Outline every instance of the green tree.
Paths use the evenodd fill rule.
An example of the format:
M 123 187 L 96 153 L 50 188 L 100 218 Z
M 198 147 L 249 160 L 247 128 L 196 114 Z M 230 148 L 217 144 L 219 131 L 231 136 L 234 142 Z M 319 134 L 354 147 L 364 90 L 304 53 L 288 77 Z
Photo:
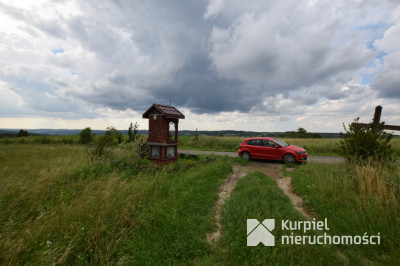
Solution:
M 139 126 L 136 121 L 134 126 L 131 121 L 129 128 L 128 129 L 128 142 L 134 142 L 137 137 L 138 132 L 138 128 Z
M 343 136 L 343 140 L 340 141 L 339 146 L 343 155 L 347 158 L 351 160 L 364 160 L 368 158 L 376 159 L 380 160 L 384 160 L 388 159 L 392 155 L 393 151 L 389 143 L 392 137 L 392 135 L 384 131 L 383 127 L 385 123 L 380 123 L 380 126 L 376 132 L 370 127 L 363 127 L 358 124 L 360 118 L 356 118 L 353 123 L 352 123 L 346 127 L 344 123 L 343 126 L 346 134 L 341 133 Z
M 299 138 L 306 138 L 308 133 L 305 129 L 300 127 L 297 131 L 296 134 Z
M 88 127 L 84 129 L 80 132 L 80 142 L 83 144 L 88 144 L 92 142 L 94 138 L 95 134 L 92 134 L 92 131 L 90 127 Z
M 319 138 L 323 137 L 318 133 L 314 133 L 308 132 L 303 128 L 301 127 L 296 130 L 298 131 L 294 131 L 290 132 L 291 133 L 287 135 L 288 137 L 297 138 Z
M 27 130 L 24 130 L 22 129 L 18 132 L 17 137 L 25 137 L 29 136 L 29 134 Z

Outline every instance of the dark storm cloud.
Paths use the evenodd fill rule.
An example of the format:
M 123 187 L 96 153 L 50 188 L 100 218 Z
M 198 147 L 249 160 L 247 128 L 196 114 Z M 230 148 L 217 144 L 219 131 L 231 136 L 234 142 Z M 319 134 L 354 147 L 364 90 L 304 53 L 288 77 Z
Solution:
M 380 73 L 375 79 L 372 84 L 372 87 L 378 91 L 378 95 L 383 98 L 400 98 L 400 68 L 395 71 L 388 71 L 384 73 Z
M 49 53 L 41 52 L 41 67 L 46 66 L 46 70 L 36 71 L 37 65 L 32 65 L 28 71 L 42 75 L 27 81 L 44 82 L 43 92 L 65 99 L 63 106 L 67 107 L 69 102 L 76 101 L 119 110 L 131 109 L 143 112 L 153 102 L 168 104 L 171 100 L 174 105 L 188 108 L 194 113 L 217 113 L 223 111 L 237 111 L 244 112 L 257 111 L 277 114 L 283 110 L 298 110 L 291 106 L 281 107 L 280 101 L 290 100 L 302 106 L 314 105 L 322 99 L 335 100 L 346 99 L 356 93 L 355 89 L 342 90 L 343 86 L 354 80 L 358 74 L 378 54 L 365 44 L 372 41 L 365 32 L 370 28 L 376 37 L 387 28 L 366 27 L 370 25 L 391 25 L 382 22 L 397 4 L 393 2 L 363 1 L 356 2 L 340 1 L 256 1 L 247 2 L 239 1 L 127 1 L 92 1 L 73 1 L 80 11 L 68 16 L 55 12 L 51 18 L 43 18 L 35 13 L 0 3 L 0 9 L 14 19 L 26 24 L 27 33 L 35 38 L 45 36 L 52 39 L 56 47 L 47 48 Z M 398 97 L 396 71 L 387 71 L 378 75 L 373 85 L 382 97 Z M 41 95 L 32 93 L 28 102 L 34 108 L 45 108 L 46 104 L 34 105 L 35 99 Z M 26 61 L 12 66 L 17 70 L 26 67 Z M 32 90 L 27 84 L 20 83 L 23 90 Z M 52 54 L 53 49 L 62 49 L 64 53 Z M 9 75 L 3 75 L 5 81 L 14 82 Z M 386 66 L 396 69 L 392 63 Z M 384 46 L 379 50 L 388 50 Z M 76 108 L 72 103 L 71 109 Z
M 194 112 L 203 113 L 211 113 L 225 111 L 236 111 L 248 112 L 257 100 L 251 91 L 243 90 L 242 83 L 237 80 L 229 80 L 218 78 L 215 72 L 210 69 L 210 63 L 205 54 L 201 54 L 193 58 L 190 64 L 175 74 L 173 86 L 157 88 L 155 93 L 162 102 L 167 103 L 169 99 L 177 105 L 190 107 Z

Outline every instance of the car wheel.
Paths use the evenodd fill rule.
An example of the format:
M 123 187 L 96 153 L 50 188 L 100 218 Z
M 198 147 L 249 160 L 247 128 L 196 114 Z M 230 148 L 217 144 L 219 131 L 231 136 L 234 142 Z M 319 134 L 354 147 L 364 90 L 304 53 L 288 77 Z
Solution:
M 294 155 L 290 154 L 285 154 L 283 158 L 283 162 L 286 164 L 292 164 L 296 162 L 296 159 Z
M 241 158 L 246 160 L 250 160 L 251 159 L 251 155 L 247 152 L 242 152 L 241 154 Z

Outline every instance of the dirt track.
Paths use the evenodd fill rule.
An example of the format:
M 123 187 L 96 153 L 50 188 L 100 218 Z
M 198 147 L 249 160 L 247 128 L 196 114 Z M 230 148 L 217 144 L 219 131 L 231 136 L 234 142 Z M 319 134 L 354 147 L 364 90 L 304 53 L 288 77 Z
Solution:
M 282 172 L 283 163 L 278 161 L 258 160 L 252 160 L 251 165 L 243 166 L 238 165 L 234 166 L 233 173 L 225 180 L 224 184 L 220 187 L 217 200 L 214 207 L 214 214 L 216 222 L 216 231 L 207 234 L 206 238 L 209 243 L 217 241 L 220 236 L 222 228 L 221 221 L 222 212 L 224 204 L 230 196 L 237 182 L 246 175 L 254 171 L 259 171 L 271 178 L 276 180 L 278 186 L 289 198 L 293 206 L 304 216 L 310 220 L 314 215 L 308 211 L 305 207 L 302 197 L 295 193 L 293 189 L 290 177 L 285 177 Z M 325 163 L 331 163 L 331 164 L 344 162 L 345 158 L 341 157 L 325 156 L 318 156 L 308 155 L 308 162 Z M 209 155 L 213 154 L 222 156 L 239 157 L 237 152 L 198 151 L 183 150 L 178 150 L 178 153 L 183 154 L 204 154 Z
M 218 199 L 215 204 L 214 209 L 214 214 L 216 222 L 216 231 L 207 234 L 206 238 L 209 243 L 212 243 L 218 240 L 221 234 L 222 229 L 221 220 L 223 208 L 225 203 L 229 198 L 237 182 L 248 174 L 257 171 L 261 172 L 270 178 L 276 180 L 278 187 L 287 195 L 295 209 L 299 211 L 303 216 L 309 219 L 313 219 L 314 215 L 308 211 L 304 204 L 302 197 L 294 192 L 292 187 L 291 178 L 284 176 L 282 170 L 283 164 L 278 162 L 264 161 L 258 160 L 260 161 L 252 161 L 252 163 L 248 165 L 234 165 L 233 172 L 228 176 L 223 184 L 220 188 L 218 194 Z M 294 168 L 288 168 L 288 172 Z
M 340 163 L 345 161 L 346 159 L 343 157 L 325 156 L 321 156 L 309 155 L 308 158 L 308 162 L 323 163 Z M 234 157 L 238 157 L 238 156 L 237 152 L 228 152 L 208 151 L 200 151 L 182 150 L 178 150 L 179 153 L 196 154 L 208 154 L 206 155 L 214 154 L 224 156 Z

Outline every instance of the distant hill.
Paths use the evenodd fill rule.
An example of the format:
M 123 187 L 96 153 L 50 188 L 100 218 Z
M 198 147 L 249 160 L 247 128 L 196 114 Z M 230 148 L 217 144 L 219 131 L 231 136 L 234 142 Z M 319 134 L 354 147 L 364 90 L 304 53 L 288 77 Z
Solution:
M 281 137 L 289 134 L 292 132 L 263 132 L 245 131 L 229 130 L 207 131 L 208 130 L 200 131 L 184 130 L 180 130 L 179 133 L 180 136 L 195 136 L 196 134 L 200 135 L 217 136 L 229 136 L 252 137 L 264 136 L 273 137 Z M 67 136 L 70 135 L 78 135 L 81 131 L 81 129 L 26 129 L 30 135 L 40 135 L 44 136 L 61 135 Z M 20 129 L 0 129 L 0 136 L 16 136 Z M 319 133 L 322 137 L 327 138 L 339 138 L 341 133 Z M 91 131 L 97 135 L 103 135 L 105 132 L 105 130 L 93 130 Z M 148 130 L 139 130 L 139 134 L 148 134 Z M 123 134 L 127 134 L 127 130 L 118 130 Z
M 225 130 L 221 130 L 219 131 L 198 131 L 197 134 L 201 135 L 218 136 L 230 136 L 251 137 L 263 137 L 261 136 L 270 137 L 280 137 L 291 134 L 291 131 L 283 132 L 261 132 L 247 131 Z M 327 138 L 338 138 L 340 137 L 340 133 L 319 133 L 322 137 Z M 196 136 L 196 131 L 183 130 L 178 133 L 182 136 Z

